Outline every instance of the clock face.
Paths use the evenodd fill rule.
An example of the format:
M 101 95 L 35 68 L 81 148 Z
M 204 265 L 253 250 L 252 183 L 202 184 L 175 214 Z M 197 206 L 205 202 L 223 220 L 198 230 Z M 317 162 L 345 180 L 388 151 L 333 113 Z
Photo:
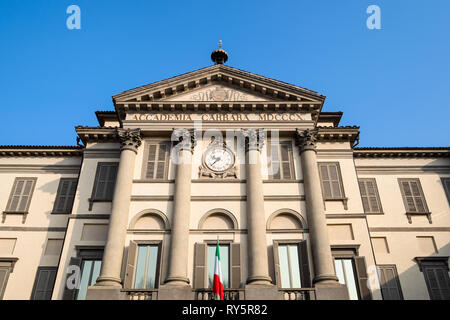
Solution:
M 216 147 L 209 150 L 205 153 L 204 161 L 207 167 L 212 170 L 221 172 L 226 170 L 230 168 L 234 163 L 234 156 L 231 151 L 225 148 L 221 147 Z

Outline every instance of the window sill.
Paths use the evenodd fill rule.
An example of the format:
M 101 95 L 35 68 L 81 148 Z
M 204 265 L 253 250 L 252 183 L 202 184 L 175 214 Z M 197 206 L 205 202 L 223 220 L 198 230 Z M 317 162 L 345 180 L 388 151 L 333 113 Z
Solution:
M 384 212 L 364 212 L 365 215 L 384 215 Z
M 412 216 L 421 216 L 426 215 L 428 220 L 431 225 L 432 223 L 431 212 L 419 212 L 421 213 L 415 212 L 406 212 L 406 214 L 409 224 L 413 223 L 412 222 Z
M 53 211 L 49 214 L 54 215 L 67 215 L 72 213 L 70 212 L 57 212 Z
M 332 198 L 324 199 L 324 208 L 326 211 L 325 203 L 326 201 L 337 202 L 342 202 L 344 207 L 344 210 L 348 210 L 348 206 L 347 204 L 348 202 L 348 198 L 346 197 L 344 198 Z
M 134 178 L 133 183 L 173 183 L 176 181 L 173 179 L 147 179 L 143 178 L 145 179 L 135 179 Z
M 6 219 L 6 215 L 23 215 L 22 222 L 24 224 L 26 220 L 27 216 L 29 212 L 27 211 L 3 211 L 2 216 L 2 223 L 4 223 Z

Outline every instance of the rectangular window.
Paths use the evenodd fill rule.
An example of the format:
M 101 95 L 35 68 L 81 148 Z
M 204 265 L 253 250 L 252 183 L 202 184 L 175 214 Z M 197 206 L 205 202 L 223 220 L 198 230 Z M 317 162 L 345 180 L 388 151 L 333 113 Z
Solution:
M 345 259 L 338 258 L 334 259 L 336 274 L 340 283 L 347 286 L 348 291 L 350 300 L 357 300 L 359 299 L 357 283 L 357 279 L 354 266 L 353 259 L 349 258 L 343 258 Z
M 73 203 L 77 186 L 77 178 L 64 178 L 60 180 L 60 181 L 53 210 L 52 214 L 53 213 L 71 213 Z
M 146 161 L 143 168 L 143 179 L 168 179 L 169 157 L 170 144 L 166 141 L 161 142 L 151 142 L 146 145 Z
M 322 189 L 324 200 L 341 199 L 345 198 L 342 181 L 339 163 L 319 163 L 318 166 L 322 185 Z
M 135 277 L 134 288 L 139 289 L 147 289 L 156 288 L 158 285 L 158 270 L 157 268 L 159 264 L 158 262 L 159 258 L 159 245 L 138 245 L 138 253 L 136 265 L 136 270 Z
M 450 300 L 450 283 L 448 261 L 448 257 L 427 257 L 423 258 L 414 258 L 418 261 L 420 269 L 423 273 L 427 286 L 429 294 L 431 300 Z
M 426 204 L 424 196 L 419 179 L 398 179 L 403 198 L 405 207 L 407 213 L 427 213 L 429 212 Z
M 85 300 L 87 292 L 88 287 L 94 285 L 100 273 L 102 261 L 98 259 L 83 259 L 82 263 L 81 272 L 81 277 L 80 286 L 77 293 L 76 300 Z
M 295 178 L 294 165 L 292 150 L 292 143 L 289 141 L 282 141 L 276 144 L 268 144 L 267 148 L 267 152 L 269 169 L 269 179 L 285 179 L 287 180 Z
M 279 244 L 278 247 L 278 251 L 280 268 L 280 272 L 281 288 L 302 288 L 301 279 L 299 257 L 299 252 L 297 244 Z
M 403 299 L 397 272 L 396 265 L 380 265 L 377 266 L 383 299 L 384 300 L 401 300 Z
M 27 213 L 28 212 L 31 199 L 35 186 L 37 178 L 16 178 L 9 198 L 6 211 L 9 212 Z
M 449 205 L 450 205 L 450 178 L 441 178 L 442 183 L 446 194 Z
M 118 166 L 118 162 L 104 162 L 102 163 L 98 163 L 94 185 L 91 200 L 102 201 L 112 201 L 117 172 Z
M 229 273 L 230 275 L 229 265 L 230 265 L 229 261 L 230 254 L 229 245 L 219 245 L 220 258 L 220 262 L 222 275 L 223 284 L 224 288 L 229 288 Z M 216 245 L 208 245 L 208 288 L 213 288 L 213 283 L 215 263 Z
M 37 272 L 34 286 L 32 294 L 31 300 L 51 300 L 54 285 L 57 271 L 57 267 L 39 267 Z
M 364 179 L 358 179 L 363 205 L 364 211 L 366 213 L 382 213 L 382 209 L 379 195 L 377 187 L 376 180 L 372 178 L 366 178 Z

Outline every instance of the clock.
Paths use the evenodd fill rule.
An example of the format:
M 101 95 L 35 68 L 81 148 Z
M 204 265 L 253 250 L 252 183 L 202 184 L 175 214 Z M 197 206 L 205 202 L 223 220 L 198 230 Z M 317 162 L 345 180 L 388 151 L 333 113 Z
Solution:
M 234 165 L 235 159 L 233 152 L 224 146 L 216 146 L 211 148 L 210 148 L 205 152 L 204 157 L 204 163 L 208 169 L 214 172 L 224 172 L 231 168 Z

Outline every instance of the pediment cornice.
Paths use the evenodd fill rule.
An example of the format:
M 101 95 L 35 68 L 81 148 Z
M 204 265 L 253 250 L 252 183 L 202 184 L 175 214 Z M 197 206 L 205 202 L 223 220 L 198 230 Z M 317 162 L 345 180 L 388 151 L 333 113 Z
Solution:
M 169 98 L 195 91 L 214 84 L 228 87 L 237 90 L 241 90 L 266 99 L 269 101 L 281 102 L 312 103 L 323 103 L 325 97 L 313 91 L 297 86 L 262 76 L 224 65 L 216 65 L 201 69 L 147 85 L 132 89 L 113 96 L 113 101 L 119 108 L 127 103 L 132 104 L 133 102 L 144 103 L 153 103 L 161 101 L 167 101 Z

